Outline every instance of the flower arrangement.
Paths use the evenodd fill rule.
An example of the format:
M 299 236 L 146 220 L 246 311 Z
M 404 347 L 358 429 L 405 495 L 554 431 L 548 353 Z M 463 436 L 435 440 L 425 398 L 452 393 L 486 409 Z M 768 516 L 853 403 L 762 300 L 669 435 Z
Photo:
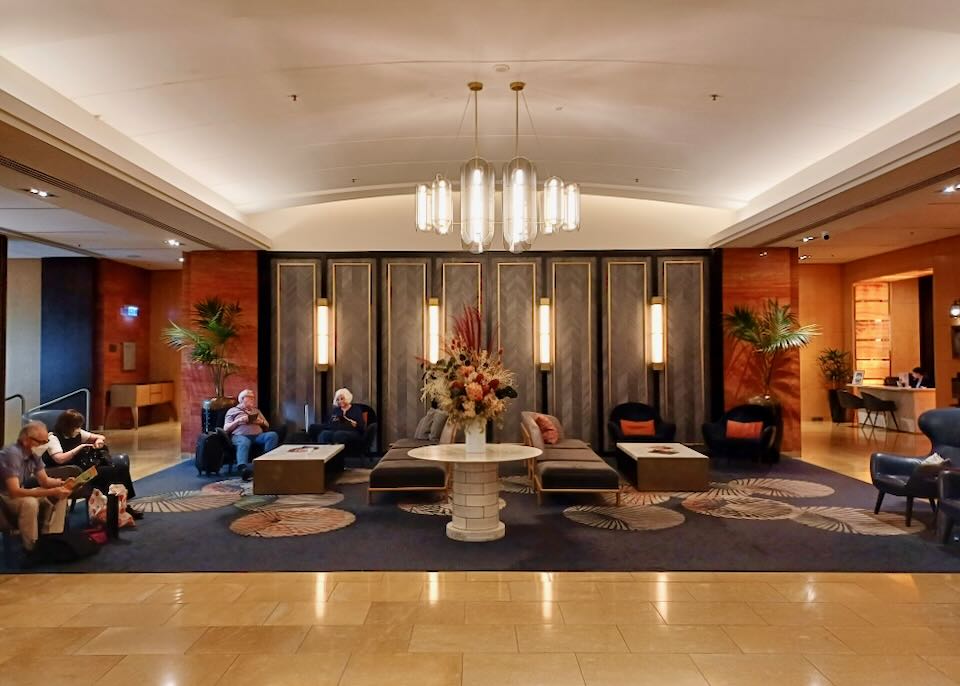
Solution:
M 455 319 L 454 336 L 445 349 L 446 355 L 433 364 L 427 362 L 422 391 L 422 398 L 427 401 L 433 401 L 456 425 L 480 429 L 490 420 L 500 419 L 507 407 L 507 401 L 517 397 L 517 392 L 513 387 L 514 375 L 503 367 L 500 349 L 494 354 L 490 352 L 490 344 L 482 348 L 480 340 L 481 318 L 479 310 L 474 307 L 465 307 L 462 315 Z

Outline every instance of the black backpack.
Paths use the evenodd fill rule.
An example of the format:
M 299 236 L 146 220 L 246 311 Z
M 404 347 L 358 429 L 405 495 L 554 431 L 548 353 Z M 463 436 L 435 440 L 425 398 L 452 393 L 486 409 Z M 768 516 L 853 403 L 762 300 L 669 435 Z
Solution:
M 68 531 L 58 534 L 47 534 L 39 537 L 31 554 L 31 561 L 37 564 L 64 563 L 83 559 L 99 552 L 100 546 L 88 535 L 81 531 Z
M 195 452 L 195 465 L 199 475 L 205 474 L 218 474 L 223 466 L 226 456 L 226 448 L 223 437 L 216 430 L 199 436 L 197 440 Z

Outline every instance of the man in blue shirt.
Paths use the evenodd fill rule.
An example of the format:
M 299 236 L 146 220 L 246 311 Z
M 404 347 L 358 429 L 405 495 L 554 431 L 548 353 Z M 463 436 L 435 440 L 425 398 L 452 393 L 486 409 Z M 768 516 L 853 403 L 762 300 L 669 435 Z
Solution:
M 72 480 L 65 481 L 48 476 L 41 458 L 33 453 L 34 449 L 46 444 L 48 440 L 48 431 L 42 422 L 33 421 L 26 424 L 20 431 L 17 442 L 0 451 L 0 497 L 6 510 L 15 516 L 24 547 L 28 552 L 33 550 L 40 533 L 63 533 L 67 501 L 71 492 Z M 23 487 L 31 477 L 35 477 L 40 486 L 28 488 Z

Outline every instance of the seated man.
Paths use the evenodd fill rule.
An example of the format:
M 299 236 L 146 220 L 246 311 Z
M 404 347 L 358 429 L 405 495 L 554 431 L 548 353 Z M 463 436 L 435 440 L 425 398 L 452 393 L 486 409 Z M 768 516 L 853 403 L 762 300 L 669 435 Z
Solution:
M 48 443 L 48 432 L 43 422 L 33 421 L 26 424 L 20 431 L 17 442 L 0 451 L 0 498 L 7 510 L 16 516 L 24 548 L 28 552 L 32 551 L 40 533 L 63 533 L 67 501 L 72 489 L 72 480 L 65 481 L 48 476 L 41 458 L 33 454 L 34 449 Z M 31 488 L 23 488 L 30 477 L 35 477 L 40 486 Z
M 241 476 L 244 480 L 249 480 L 253 474 L 249 466 L 249 456 L 251 447 L 254 443 L 260 447 L 263 454 L 276 448 L 279 442 L 278 433 L 265 430 L 269 428 L 269 424 L 255 405 L 255 393 L 249 389 L 243 389 L 238 396 L 239 404 L 226 412 L 224 429 L 231 437 L 232 442 L 236 448 L 236 457 Z

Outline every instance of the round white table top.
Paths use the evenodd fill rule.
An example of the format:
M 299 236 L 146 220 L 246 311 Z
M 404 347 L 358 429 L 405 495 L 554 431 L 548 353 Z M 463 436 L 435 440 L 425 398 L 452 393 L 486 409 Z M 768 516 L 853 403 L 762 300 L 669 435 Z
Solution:
M 408 452 L 409 456 L 418 459 L 451 463 L 494 463 L 528 459 L 536 457 L 542 454 L 541 450 L 537 448 L 515 444 L 506 444 L 494 443 L 486 444 L 484 452 L 472 453 L 466 453 L 466 444 L 447 444 L 426 446 L 412 449 Z

